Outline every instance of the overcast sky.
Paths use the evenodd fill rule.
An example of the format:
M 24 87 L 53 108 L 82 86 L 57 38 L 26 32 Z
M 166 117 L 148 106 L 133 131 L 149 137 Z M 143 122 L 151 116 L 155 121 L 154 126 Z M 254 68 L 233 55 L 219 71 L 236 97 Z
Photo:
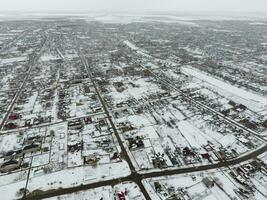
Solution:
M 237 12 L 267 12 L 267 0 L 0 0 L 0 10 L 3 11 L 68 11 L 76 12 L 79 11 L 183 11 L 187 12 L 194 11 L 204 11 Z

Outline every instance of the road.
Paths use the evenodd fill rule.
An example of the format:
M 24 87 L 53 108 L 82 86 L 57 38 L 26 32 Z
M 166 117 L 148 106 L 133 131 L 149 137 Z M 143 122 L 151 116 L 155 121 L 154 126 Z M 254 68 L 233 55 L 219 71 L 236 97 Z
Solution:
M 103 99 L 96 84 L 91 72 L 92 71 L 89 65 L 87 60 L 85 60 L 84 56 L 79 51 L 79 57 L 80 57 L 82 62 L 85 66 L 90 77 L 96 92 L 99 99 L 106 114 L 114 133 L 121 148 L 121 157 L 126 160 L 126 161 L 128 164 L 131 171 L 131 175 L 130 176 L 132 181 L 136 183 L 139 187 L 147 200 L 151 200 L 151 199 L 145 188 L 142 183 L 142 179 L 141 175 L 136 172 L 131 160 L 124 146 L 120 136 L 119 135 L 113 121 L 111 116 Z
M 106 105 L 100 93 L 96 83 L 93 76 L 91 72 L 92 70 L 88 64 L 87 60 L 86 60 L 83 55 L 79 50 L 79 56 L 88 73 L 90 77 L 98 97 L 100 101 L 110 123 L 119 144 L 121 148 L 121 157 L 126 160 L 128 164 L 131 171 L 131 175 L 126 177 L 97 182 L 98 183 L 93 183 L 64 189 L 62 188 L 43 192 L 39 192 L 30 196 L 25 197 L 24 199 L 38 199 L 47 198 L 60 195 L 67 194 L 84 190 L 98 187 L 109 186 L 109 185 L 113 186 L 119 183 L 129 181 L 136 183 L 140 188 L 146 199 L 150 200 L 151 199 L 144 186 L 141 181 L 148 178 L 167 176 L 194 172 L 211 170 L 214 169 L 229 167 L 249 160 L 255 158 L 259 155 L 267 151 L 267 146 L 266 144 L 255 150 L 247 154 L 238 157 L 234 159 L 216 163 L 198 166 L 191 166 L 183 168 L 169 169 L 162 169 L 161 171 L 153 172 L 144 172 L 140 173 L 136 172 L 131 160 L 125 148 L 110 114 Z
M 140 65 L 143 69 L 147 70 L 158 80 L 162 83 L 168 86 L 176 91 L 180 93 L 180 95 L 184 97 L 189 102 L 195 104 L 195 105 L 200 107 L 211 112 L 219 117 L 241 129 L 246 131 L 264 143 L 267 143 L 267 139 L 263 138 L 261 134 L 257 133 L 257 132 L 246 127 L 234 120 L 230 118 L 202 103 L 194 99 L 175 86 L 172 82 L 166 79 L 164 79 L 157 74 L 152 71 L 144 66 Z M 149 55 L 149 57 L 147 57 L 151 63 L 155 62 L 157 59 L 156 59 Z M 136 64 L 141 64 L 135 60 L 132 61 Z M 130 48 L 132 49 L 133 48 L 129 46 L 129 48 Z M 141 54 L 137 52 L 135 52 L 138 54 Z M 159 71 L 162 73 L 162 70 Z
M 75 120 L 80 119 L 82 119 L 86 117 L 91 117 L 106 114 L 103 112 L 97 112 L 99 113 L 94 113 L 81 116 L 77 117 L 71 117 L 64 120 L 60 120 L 56 122 L 51 122 L 39 124 L 37 125 L 33 125 L 29 127 L 28 126 L 26 127 L 22 127 L 14 129 L 8 130 L 0 131 L 0 135 L 5 135 L 25 130 L 29 130 L 33 129 L 46 127 L 48 126 L 52 126 L 58 124 L 64 123 Z
M 13 47 L 13 46 L 17 41 L 23 37 L 24 37 L 32 30 L 26 30 L 24 31 L 18 35 L 10 41 L 8 43 L 4 44 L 4 45 L 0 50 L 0 54 L 1 54 L 6 51 L 12 47 Z
M 249 160 L 255 158 L 259 155 L 266 152 L 267 150 L 266 140 L 261 137 L 259 133 L 249 129 L 204 104 L 193 99 L 189 96 L 170 83 L 170 81 L 161 77 L 157 74 L 150 70 L 151 74 L 157 79 L 168 86 L 176 91 L 188 100 L 198 106 L 206 109 L 236 126 L 248 132 L 256 137 L 264 143 L 264 145 L 257 149 L 247 154 L 238 157 L 234 159 L 216 163 L 197 166 L 189 166 L 181 168 L 168 168 L 155 172 L 142 171 L 141 173 L 136 171 L 134 166 L 132 162 L 114 123 L 110 112 L 106 104 L 101 95 L 98 87 L 95 80 L 94 76 L 92 74 L 92 70 L 82 52 L 78 49 L 80 59 L 82 63 L 85 67 L 90 78 L 99 100 L 116 137 L 117 141 L 120 146 L 121 150 L 120 156 L 128 163 L 131 173 L 129 176 L 125 177 L 108 180 L 82 185 L 77 186 L 69 188 L 62 188 L 45 191 L 40 191 L 34 192 L 28 195 L 23 197 L 23 199 L 34 199 L 34 200 L 52 197 L 76 192 L 84 190 L 89 189 L 106 186 L 113 186 L 120 183 L 129 181 L 136 183 L 139 187 L 144 196 L 146 200 L 151 200 L 151 197 L 149 195 L 142 182 L 142 180 L 150 178 L 159 177 L 182 174 L 209 170 L 222 168 L 226 168 Z M 2 130 L 7 120 L 9 115 L 12 111 L 16 102 L 18 99 L 20 94 L 31 75 L 31 72 L 37 61 L 38 61 L 42 54 L 43 49 L 48 39 L 47 37 L 44 41 L 35 57 L 29 61 L 29 68 L 25 75 L 21 85 L 17 91 L 9 106 L 8 110 L 0 126 L 0 130 Z M 28 182 L 30 173 L 28 173 L 27 184 Z M 147 69 L 143 65 L 142 68 Z M 99 114 L 103 113 L 95 113 L 95 115 Z M 149 59 L 153 59 L 151 56 Z M 56 123 L 62 123 L 61 121 Z
M 137 173 L 138 179 L 142 179 L 158 177 L 182 174 L 209 170 L 222 168 L 229 167 L 233 165 L 239 164 L 257 156 L 267 151 L 267 145 L 264 145 L 264 146 L 253 152 L 249 154 L 244 155 L 235 159 L 217 163 L 213 164 L 204 165 L 196 167 L 189 167 L 170 170 L 164 170 L 157 172 L 153 172 L 145 173 L 141 175 Z M 33 194 L 33 196 L 28 196 L 23 199 L 28 200 L 35 200 L 39 199 L 48 198 L 60 195 L 68 194 L 80 191 L 99 187 L 108 186 L 110 185 L 113 186 L 122 182 L 130 181 L 134 182 L 140 186 L 138 182 L 135 182 L 136 178 L 136 177 L 133 176 L 136 174 L 130 174 L 132 175 L 126 177 L 93 183 L 70 188 L 62 188 L 54 190 L 50 190 L 40 193 L 39 191 L 38 194 Z M 151 199 L 150 197 L 148 198 L 146 196 L 146 199 Z M 142 188 L 140 188 L 141 190 L 142 192 Z
M 27 82 L 27 81 L 31 75 L 31 72 L 34 66 L 41 56 L 45 45 L 47 40 L 47 36 L 45 40 L 42 44 L 39 50 L 35 50 L 38 52 L 39 52 L 33 59 L 29 58 L 27 65 L 29 65 L 29 68 L 27 72 L 26 73 L 21 85 L 14 96 L 3 119 L 0 125 L 0 131 L 3 130 L 3 129 L 8 118 L 13 109 L 15 104 L 17 101 L 20 94 L 24 87 Z

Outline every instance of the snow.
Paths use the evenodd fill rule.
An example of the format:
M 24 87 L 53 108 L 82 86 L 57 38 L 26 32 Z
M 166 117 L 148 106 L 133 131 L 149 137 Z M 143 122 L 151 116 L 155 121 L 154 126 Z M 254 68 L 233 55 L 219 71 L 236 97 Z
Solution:
M 260 22 L 252 22 L 248 24 L 252 25 L 267 25 L 266 23 Z
M 69 59 L 70 60 L 78 57 L 78 55 L 76 54 L 65 54 L 64 57 L 65 59 Z
M 190 145 L 196 148 L 201 148 L 201 146 L 207 144 L 207 138 L 202 135 L 204 134 L 201 134 L 200 130 L 197 129 L 186 121 L 180 121 L 178 124 L 179 129 Z
M 148 156 L 150 154 L 148 153 L 154 150 L 151 148 L 147 148 L 145 149 L 141 149 L 133 150 L 132 153 L 133 156 L 135 161 L 137 164 L 139 168 L 144 169 L 148 169 L 153 168 L 153 166 Z
M 44 62 L 56 60 L 61 58 L 60 57 L 52 55 L 44 55 L 42 56 L 41 56 L 40 60 Z
M 125 44 L 130 48 L 133 50 L 137 51 L 137 53 L 144 56 L 145 57 L 146 57 L 150 58 L 151 56 L 145 53 L 145 51 L 141 49 L 129 41 L 127 40 L 123 42 L 125 43 L 123 44 Z
M 114 190 L 116 194 L 119 192 L 124 192 L 125 190 L 127 191 L 127 195 L 125 195 L 126 199 L 127 200 L 145 200 L 145 199 L 142 193 L 141 192 L 140 188 L 134 183 L 132 182 L 125 182 L 118 184 L 114 186 Z
M 65 188 L 76 186 L 82 184 L 87 184 L 97 182 L 101 180 L 108 180 L 114 178 L 124 177 L 129 175 L 130 173 L 127 163 L 124 160 L 123 162 L 115 163 L 104 165 L 100 165 L 96 168 L 89 166 L 78 167 L 74 168 L 64 169 L 60 171 L 35 177 L 31 177 L 28 184 L 28 188 L 31 192 L 38 189 L 43 190 L 55 189 L 60 187 Z M 12 187 L 12 185 L 9 186 Z
M 171 23 L 177 23 L 182 25 L 193 26 L 197 26 L 199 25 L 194 22 L 192 22 L 192 19 L 188 17 L 177 16 L 171 15 L 165 15 L 145 14 L 140 14 L 136 13 L 130 14 L 120 13 L 118 13 L 114 14 L 96 14 L 80 16 L 86 19 L 88 21 L 99 21 L 103 23 L 115 23 L 126 24 L 136 22 L 152 22 Z
M 11 185 L 5 185 L 0 187 L 0 199 L 7 200 L 12 200 L 17 199 L 17 196 L 16 191 L 19 191 L 19 189 L 24 188 L 26 184 L 26 179 L 25 181 L 21 181 L 13 183 L 11 188 Z
M 144 116 L 146 115 L 132 115 L 128 117 L 127 116 L 127 120 L 132 124 L 137 127 L 140 127 L 152 125 L 152 123 L 148 120 L 149 119 Z
M 245 90 L 229 84 L 221 80 L 211 77 L 204 73 L 194 69 L 187 67 L 181 67 L 181 72 L 187 75 L 189 75 L 208 83 L 215 87 L 219 88 L 226 91 L 230 93 L 232 98 L 236 96 L 243 100 L 242 103 L 253 110 L 255 110 L 255 104 L 260 104 L 258 109 L 262 109 L 267 106 L 267 98 L 264 97 Z
M 4 64 L 8 64 L 16 62 L 21 62 L 26 60 L 28 58 L 25 56 L 20 56 L 22 57 L 17 57 L 2 59 L 0 59 L 0 63 Z
M 187 192 L 191 199 L 201 199 L 210 200 L 225 199 L 225 200 L 238 197 L 234 190 L 238 188 L 238 183 L 235 183 L 233 179 L 229 176 L 227 171 L 224 172 L 220 170 L 211 170 L 207 171 L 198 173 L 194 173 L 179 175 L 160 177 L 150 179 L 146 179 L 142 181 L 145 187 L 149 193 L 152 199 L 167 199 L 168 195 L 168 188 L 172 187 L 176 190 L 182 188 Z M 203 177 L 208 177 L 217 183 L 212 188 L 207 188 L 202 181 Z M 163 193 L 157 192 L 155 191 L 154 182 L 159 182 L 162 186 Z M 263 196 L 258 195 L 256 199 Z M 223 190 L 219 187 L 222 186 Z M 195 179 L 192 178 L 194 175 Z M 162 195 L 165 193 L 166 195 Z
M 33 157 L 32 163 L 32 167 L 43 165 L 45 165 L 49 163 L 49 154 L 47 153 L 48 154 L 44 154 L 38 155 Z
M 98 200 L 102 198 L 104 199 L 102 200 L 107 200 L 112 199 L 112 187 L 110 186 L 103 186 L 105 187 L 101 187 L 88 190 L 78 192 L 70 194 L 63 195 L 56 197 L 54 197 L 46 199 L 47 200 L 75 200 L 73 199 L 82 200 Z
M 267 55 L 264 55 L 260 56 L 261 59 L 265 61 L 267 61 Z M 267 43 L 266 44 L 267 46 Z
M 224 136 L 220 139 L 220 143 L 225 147 L 226 147 L 234 143 L 235 143 L 236 139 L 236 137 L 235 136 L 231 134 L 228 134 Z
M 117 92 L 114 86 L 110 86 L 110 91 L 109 95 L 111 95 L 115 103 L 123 102 L 132 97 L 136 99 L 138 99 L 153 93 L 160 92 L 161 90 L 155 83 L 151 83 L 151 81 L 147 78 L 141 78 L 129 80 L 118 78 L 113 80 L 114 82 L 118 81 L 122 81 L 127 87 L 123 92 Z M 135 84 L 136 87 L 134 87 L 129 84 L 130 82 L 134 84 Z
M 129 41 L 125 41 L 123 42 L 133 50 L 138 50 L 139 48 L 135 45 Z
M 0 152 L 7 152 L 13 150 L 19 149 L 22 146 L 18 144 L 18 140 L 19 140 L 18 136 L 15 134 L 12 134 L 8 135 L 0 136 L 2 138 L 0 143 Z
M 129 182 L 124 182 L 111 187 L 113 186 L 105 186 L 91 189 L 77 192 L 75 193 L 63 195 L 46 199 L 47 200 L 71 200 L 75 199 L 84 200 L 97 200 L 101 199 L 106 200 L 117 199 L 117 194 L 123 192 L 127 191 L 127 193 L 125 196 L 126 200 L 145 200 L 145 199 L 139 188 L 135 183 Z

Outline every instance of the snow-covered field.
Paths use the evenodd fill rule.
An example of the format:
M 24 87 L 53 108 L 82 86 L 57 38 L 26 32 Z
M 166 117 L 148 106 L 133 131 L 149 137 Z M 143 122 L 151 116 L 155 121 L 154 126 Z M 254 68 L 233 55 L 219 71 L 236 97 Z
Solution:
M 20 56 L 22 57 L 16 57 L 10 58 L 0 59 L 0 65 L 11 64 L 17 62 L 21 62 L 26 60 L 28 58 L 24 56 Z
M 196 173 L 192 173 L 183 175 L 179 175 L 164 177 L 148 179 L 144 180 L 143 182 L 152 199 L 159 200 L 164 200 L 168 198 L 172 194 L 176 194 L 177 196 L 184 197 L 186 196 L 190 199 L 201 199 L 220 200 L 222 199 L 227 200 L 245 198 L 245 197 L 239 196 L 236 192 L 238 188 L 242 188 L 242 185 L 237 182 L 229 175 L 229 171 L 225 170 L 219 170 L 217 171 L 213 170 L 211 171 Z M 264 193 L 256 192 L 248 198 L 250 199 L 257 200 L 262 200 L 266 199 Z M 205 185 L 203 181 L 204 178 L 208 178 L 214 182 L 214 185 L 210 188 Z M 162 191 L 155 191 L 155 182 L 159 183 L 162 187 Z M 256 182 L 256 184 L 261 184 L 255 180 L 252 182 Z M 168 192 L 173 190 L 173 193 Z M 263 185 L 259 187 L 264 187 Z
M 124 193 L 125 200 L 145 200 L 145 199 L 139 188 L 135 183 L 129 182 L 123 182 L 112 187 L 110 186 L 106 186 L 87 190 L 74 193 L 50 198 L 46 199 L 47 200 L 72 200 L 76 199 L 81 200 L 109 200 L 118 199 L 118 194 Z
M 46 62 L 56 60 L 60 58 L 59 56 L 51 55 L 48 54 L 46 55 L 41 56 L 40 60 L 44 62 Z
M 237 87 L 218 79 L 211 77 L 204 73 L 189 67 L 181 67 L 181 72 L 190 76 L 192 76 L 215 87 L 220 89 L 219 92 L 220 93 L 226 97 L 234 100 L 245 105 L 252 110 L 259 111 L 265 109 L 267 106 L 267 98 L 251 92 L 245 90 Z
M 127 177 L 130 173 L 127 163 L 126 162 L 120 163 L 114 163 L 107 165 L 102 165 L 95 168 L 91 166 L 73 168 L 71 169 L 67 169 L 52 173 L 34 177 L 30 177 L 27 188 L 31 192 L 35 190 L 42 190 L 44 191 L 52 189 L 73 187 L 78 186 L 82 184 L 86 184 L 98 182 L 101 180 L 108 180 L 121 177 Z M 26 180 L 18 181 L 5 185 L 0 186 L 0 191 L 1 191 L 0 195 L 1 199 L 10 200 L 15 198 L 17 191 L 21 188 L 25 187 Z
M 113 82 L 118 82 L 120 81 L 124 83 L 125 87 L 126 87 L 124 91 L 120 92 L 116 91 L 116 89 L 115 88 L 111 86 L 110 89 L 111 90 L 109 94 L 114 100 L 115 103 L 119 103 L 127 100 L 131 98 L 139 99 L 146 96 L 150 94 L 153 94 L 157 92 L 161 92 L 162 91 L 158 86 L 158 85 L 151 83 L 149 79 L 147 78 L 146 78 L 126 79 L 118 77 L 119 78 L 113 79 Z M 134 85 L 134 86 L 131 85 L 135 84 Z

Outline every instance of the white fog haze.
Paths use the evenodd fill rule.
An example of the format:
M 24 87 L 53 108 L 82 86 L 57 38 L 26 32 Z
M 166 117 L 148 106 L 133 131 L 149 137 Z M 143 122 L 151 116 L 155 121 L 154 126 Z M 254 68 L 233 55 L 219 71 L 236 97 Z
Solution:
M 86 11 L 109 11 L 113 12 L 120 11 L 180 11 L 184 12 L 197 11 L 229 12 L 267 12 L 267 0 L 7 0 L 0 0 L 0 11 L 32 11 L 36 12 L 43 11 L 77 12 Z

